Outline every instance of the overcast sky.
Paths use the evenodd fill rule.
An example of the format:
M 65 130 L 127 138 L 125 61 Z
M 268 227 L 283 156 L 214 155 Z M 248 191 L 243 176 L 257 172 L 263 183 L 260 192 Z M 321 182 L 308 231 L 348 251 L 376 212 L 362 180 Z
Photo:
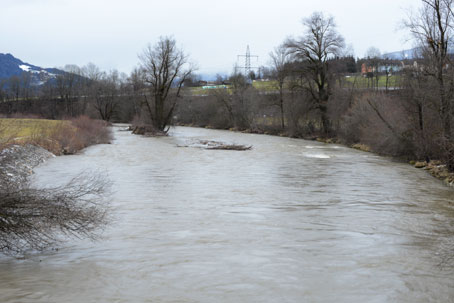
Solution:
M 411 48 L 407 32 L 401 29 L 400 23 L 406 16 L 408 9 L 420 6 L 420 0 L 279 0 L 275 1 L 257 0 L 230 0 L 226 1 L 190 0 L 173 1 L 137 0 L 0 0 L 1 13 L 0 24 L 0 53 L 10 53 L 26 62 L 43 67 L 62 67 L 67 64 L 83 65 L 92 62 L 104 70 L 115 69 L 128 74 L 138 63 L 137 56 L 148 43 L 154 43 L 161 36 L 172 35 L 199 68 L 199 73 L 212 74 L 219 72 L 230 73 L 238 55 L 246 52 L 246 46 L 250 44 L 251 54 L 259 56 L 258 65 L 266 65 L 269 61 L 269 52 L 289 36 L 297 37 L 302 31 L 301 20 L 316 10 L 335 17 L 339 32 L 344 36 L 346 43 L 352 45 L 355 57 L 362 57 L 370 46 L 375 46 L 383 53 Z

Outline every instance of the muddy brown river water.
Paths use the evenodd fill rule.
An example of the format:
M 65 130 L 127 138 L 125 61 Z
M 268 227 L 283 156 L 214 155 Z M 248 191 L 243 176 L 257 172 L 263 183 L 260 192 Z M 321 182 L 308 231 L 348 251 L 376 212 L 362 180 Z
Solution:
M 339 146 L 295 139 L 183 127 L 174 128 L 168 138 L 147 138 L 120 131 L 116 126 L 114 144 L 92 146 L 79 155 L 54 158 L 37 168 L 33 178 L 36 185 L 58 184 L 87 169 L 104 171 L 112 181 L 114 191 L 111 197 L 111 222 L 97 242 L 86 240 L 70 240 L 57 251 L 31 255 L 21 260 L 0 256 L 0 302 L 454 302 L 454 266 L 448 257 L 454 253 L 454 190 L 445 186 L 425 172 L 389 159 Z M 253 145 L 253 149 L 248 151 L 206 150 L 194 147 L 177 147 L 198 139 L 204 139 Z

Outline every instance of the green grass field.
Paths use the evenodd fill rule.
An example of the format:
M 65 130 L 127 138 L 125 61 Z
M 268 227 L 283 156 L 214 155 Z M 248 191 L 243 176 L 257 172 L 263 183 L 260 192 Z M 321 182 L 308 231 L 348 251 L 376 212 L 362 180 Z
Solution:
M 253 82 L 252 86 L 257 89 L 263 91 L 272 91 L 277 90 L 276 81 L 272 80 L 270 81 L 257 81 Z M 191 87 L 189 90 L 190 94 L 194 96 L 198 96 L 207 95 L 211 93 L 209 92 L 215 89 L 223 89 L 221 88 L 211 88 L 195 87 Z M 231 86 L 227 84 L 226 88 L 230 93 L 231 91 Z
M 253 87 L 259 90 L 268 91 L 273 91 L 278 90 L 277 80 L 271 80 L 269 81 L 256 81 L 252 83 Z
M 357 75 L 358 76 L 345 77 L 346 82 L 358 88 L 364 89 L 365 88 L 371 88 L 376 87 L 376 78 L 368 78 Z M 400 86 L 401 77 L 396 75 L 393 75 L 389 77 L 388 82 L 388 87 L 396 87 Z M 386 76 L 379 76 L 378 81 L 378 87 L 381 88 L 385 88 L 386 86 Z

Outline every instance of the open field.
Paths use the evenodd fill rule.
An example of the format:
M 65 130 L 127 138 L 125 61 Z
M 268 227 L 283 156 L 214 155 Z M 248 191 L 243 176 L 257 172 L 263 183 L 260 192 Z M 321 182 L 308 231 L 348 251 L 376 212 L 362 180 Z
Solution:
M 102 143 L 109 143 L 110 139 L 110 133 L 105 122 L 97 120 L 93 120 L 87 117 L 82 116 L 71 120 L 22 119 L 14 119 L 0 118 L 0 150 L 5 147 L 11 144 L 33 144 L 44 148 L 57 155 L 74 153 L 90 145 Z
M 61 127 L 68 126 L 71 124 L 70 121 L 53 120 L 39 119 L 30 119 L 0 118 L 0 140 L 4 141 L 4 140 L 8 138 L 12 138 L 16 141 L 26 141 L 32 139 L 34 136 L 39 135 L 49 136 L 57 129 Z
M 374 78 L 368 78 L 358 75 L 354 76 L 347 77 L 343 78 L 347 81 L 347 83 L 353 84 L 356 88 L 362 88 L 360 89 L 371 88 L 376 87 L 376 79 Z M 391 87 L 399 87 L 400 85 L 401 77 L 397 75 L 393 75 L 389 77 L 388 82 L 388 88 Z M 386 86 L 386 76 L 381 75 L 378 79 L 378 87 L 381 88 L 385 88 Z
M 276 80 L 271 80 L 269 81 L 254 81 L 252 85 L 253 85 L 253 87 L 259 90 L 270 91 L 274 91 L 278 89 L 277 82 Z

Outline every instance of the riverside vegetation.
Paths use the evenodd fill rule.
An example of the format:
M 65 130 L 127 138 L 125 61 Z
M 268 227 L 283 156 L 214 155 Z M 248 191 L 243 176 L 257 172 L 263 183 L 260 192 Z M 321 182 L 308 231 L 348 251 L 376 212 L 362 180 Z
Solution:
M 0 182 L 0 252 L 17 256 L 21 256 L 31 250 L 43 250 L 63 240 L 62 234 L 66 235 L 94 237 L 98 229 L 107 222 L 107 209 L 104 197 L 108 190 L 109 183 L 105 177 L 96 173 L 84 174 L 74 178 L 64 185 L 42 188 L 33 187 L 29 182 L 28 178 L 34 167 L 54 155 L 73 153 L 92 144 L 109 143 L 110 139 L 110 133 L 105 122 L 92 120 L 86 117 L 81 117 L 63 121 L 56 121 L 40 119 L 0 119 Z

